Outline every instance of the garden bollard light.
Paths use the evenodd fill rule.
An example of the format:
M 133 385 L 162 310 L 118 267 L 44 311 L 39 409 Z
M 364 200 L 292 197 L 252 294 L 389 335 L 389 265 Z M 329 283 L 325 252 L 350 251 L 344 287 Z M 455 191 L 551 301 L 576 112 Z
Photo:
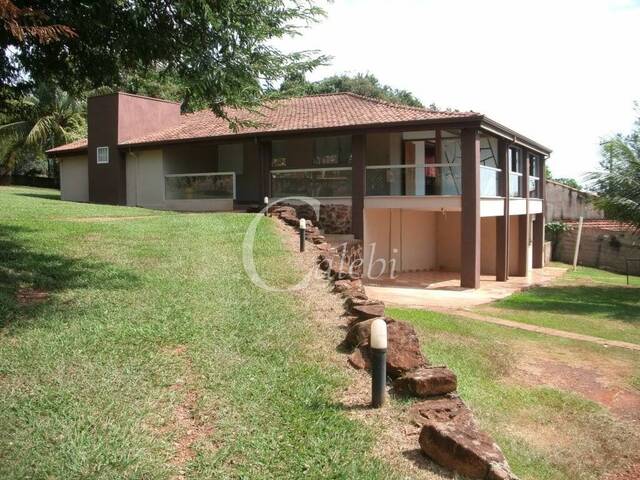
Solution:
M 378 318 L 373 321 L 371 325 L 370 338 L 371 365 L 372 385 L 372 408 L 378 408 L 384 405 L 386 381 L 386 364 L 387 342 L 387 326 L 384 319 Z
M 268 209 L 269 199 L 266 195 L 264 198 L 265 209 L 264 212 L 264 216 L 268 216 Z
M 300 245 L 300 252 L 304 252 L 305 250 L 305 239 L 306 221 L 303 217 L 299 222 Z

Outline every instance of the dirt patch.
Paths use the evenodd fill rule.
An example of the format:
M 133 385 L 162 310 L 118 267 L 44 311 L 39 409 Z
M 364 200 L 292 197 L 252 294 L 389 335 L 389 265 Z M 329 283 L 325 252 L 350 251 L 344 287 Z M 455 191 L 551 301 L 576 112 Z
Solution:
M 194 386 L 194 374 L 192 365 L 187 353 L 187 348 L 181 344 L 168 352 L 177 357 L 184 365 L 185 375 L 169 387 L 170 390 L 183 393 L 182 401 L 174 408 L 173 417 L 173 422 L 168 429 L 176 435 L 173 455 L 169 463 L 177 470 L 177 474 L 171 477 L 175 480 L 184 480 L 186 472 L 182 469 L 187 463 L 195 458 L 194 446 L 208 437 L 212 434 L 213 428 L 210 424 L 206 424 L 198 417 L 197 412 L 198 393 Z
M 23 287 L 18 289 L 16 293 L 16 299 L 19 305 L 27 306 L 32 305 L 39 304 L 43 303 L 47 301 L 49 297 L 49 292 L 42 290 L 29 287 Z
M 619 471 L 610 473 L 603 478 L 603 480 L 636 480 L 640 479 L 640 463 L 639 463 Z
M 520 383 L 531 385 L 545 385 L 576 393 L 588 399 L 603 405 L 619 418 L 640 422 L 640 392 L 636 391 L 625 385 L 629 367 L 625 365 L 625 369 L 619 369 L 617 365 L 606 362 L 591 363 L 585 355 L 578 360 L 572 361 L 567 357 L 562 361 L 551 357 L 543 352 L 528 352 L 520 356 L 517 366 L 513 370 L 512 376 Z

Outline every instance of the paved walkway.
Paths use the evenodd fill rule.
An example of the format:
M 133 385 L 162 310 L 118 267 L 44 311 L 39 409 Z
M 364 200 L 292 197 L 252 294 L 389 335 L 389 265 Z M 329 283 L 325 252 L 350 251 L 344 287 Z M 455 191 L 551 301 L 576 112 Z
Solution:
M 486 322 L 508 327 L 564 338 L 575 340 L 585 341 L 601 345 L 607 347 L 611 346 L 633 350 L 640 351 L 640 345 L 622 341 L 610 340 L 592 336 L 545 327 L 517 322 L 480 314 L 462 309 L 433 309 L 435 310 L 480 321 Z

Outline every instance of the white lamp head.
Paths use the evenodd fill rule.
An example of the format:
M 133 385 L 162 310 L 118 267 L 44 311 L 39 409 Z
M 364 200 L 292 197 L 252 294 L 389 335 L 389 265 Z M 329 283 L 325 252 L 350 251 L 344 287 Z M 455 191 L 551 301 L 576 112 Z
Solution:
M 299 228 L 302 229 L 306 229 L 306 220 L 303 218 L 302 217 L 299 221 Z
M 387 324 L 383 318 L 377 318 L 371 323 L 370 340 L 370 347 L 376 349 L 387 349 Z
M 269 199 L 266 195 L 264 198 L 264 204 L 268 204 L 269 203 Z

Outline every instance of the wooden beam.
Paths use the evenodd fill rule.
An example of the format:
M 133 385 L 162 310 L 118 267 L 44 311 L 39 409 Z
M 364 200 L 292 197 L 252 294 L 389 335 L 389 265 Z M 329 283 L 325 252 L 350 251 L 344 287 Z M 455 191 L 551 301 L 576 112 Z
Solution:
M 356 239 L 362 240 L 364 232 L 364 208 L 365 186 L 366 152 L 366 136 L 363 134 L 352 135 L 352 207 L 352 233 Z
M 510 168 L 508 155 L 509 149 L 509 144 L 506 140 L 498 139 L 498 156 L 499 168 L 502 169 L 499 194 L 504 198 L 504 206 L 503 215 L 496 218 L 496 281 L 507 281 L 509 277 L 509 198 L 509 192 Z

